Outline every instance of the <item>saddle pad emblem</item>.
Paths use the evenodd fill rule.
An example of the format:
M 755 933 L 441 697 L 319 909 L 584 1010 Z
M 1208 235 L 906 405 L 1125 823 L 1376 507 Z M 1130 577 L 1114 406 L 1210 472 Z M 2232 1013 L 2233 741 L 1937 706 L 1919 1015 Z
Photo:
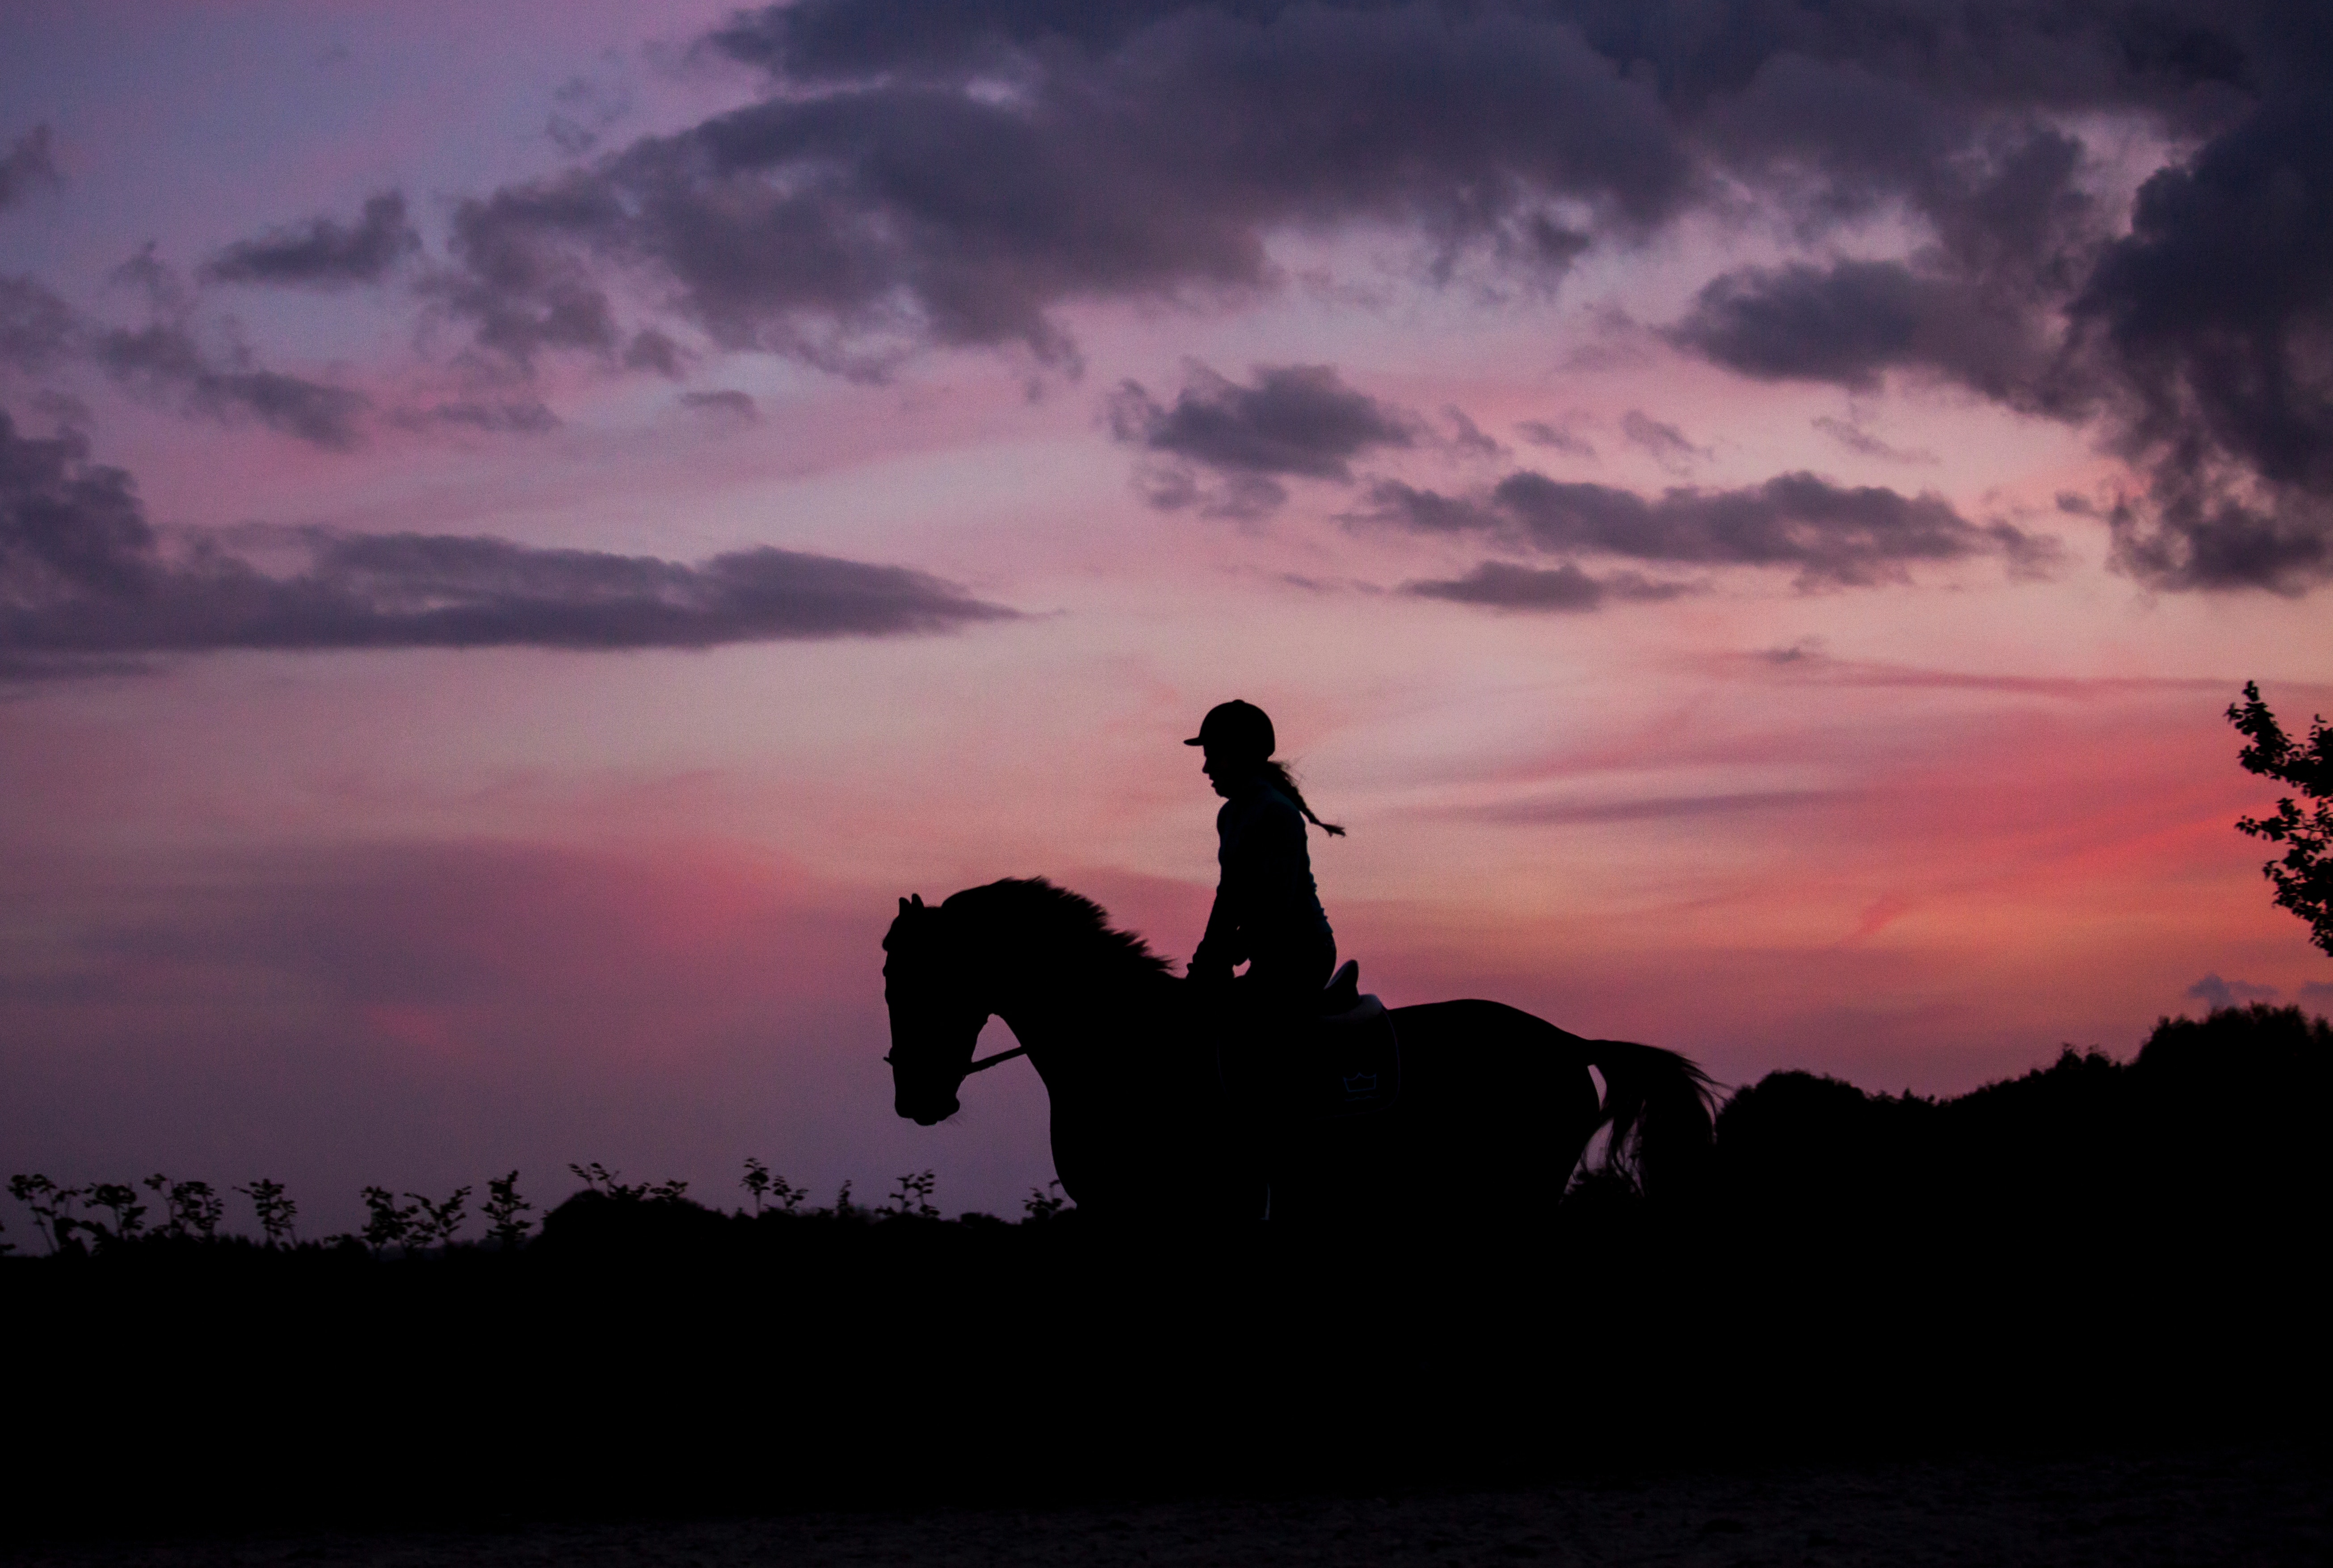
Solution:
M 1376 1113 L 1390 1107 L 1397 1098 L 1400 1085 L 1399 1046 L 1388 1011 L 1376 996 L 1363 996 L 1358 1008 L 1319 1020 L 1301 1055 L 1311 1086 L 1301 1096 L 1314 1117 L 1339 1118 Z

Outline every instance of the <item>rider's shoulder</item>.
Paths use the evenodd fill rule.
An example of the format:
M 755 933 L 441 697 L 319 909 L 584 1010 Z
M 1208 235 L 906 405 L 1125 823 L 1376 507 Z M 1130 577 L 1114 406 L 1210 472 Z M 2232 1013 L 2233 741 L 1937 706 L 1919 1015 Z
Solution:
M 1256 819 L 1297 824 L 1301 832 L 1301 814 L 1299 808 L 1288 796 L 1276 788 L 1267 784 L 1249 797 L 1251 812 Z

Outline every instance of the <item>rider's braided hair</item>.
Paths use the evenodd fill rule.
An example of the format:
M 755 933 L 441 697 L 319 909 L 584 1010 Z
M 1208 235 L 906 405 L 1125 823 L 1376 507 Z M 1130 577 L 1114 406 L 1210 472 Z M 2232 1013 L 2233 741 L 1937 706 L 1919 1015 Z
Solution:
M 1308 803 L 1284 763 L 1267 760 L 1255 763 L 1256 770 L 1267 783 L 1287 798 L 1306 818 L 1332 837 L 1344 837 L 1347 831 L 1343 827 L 1322 821 Z

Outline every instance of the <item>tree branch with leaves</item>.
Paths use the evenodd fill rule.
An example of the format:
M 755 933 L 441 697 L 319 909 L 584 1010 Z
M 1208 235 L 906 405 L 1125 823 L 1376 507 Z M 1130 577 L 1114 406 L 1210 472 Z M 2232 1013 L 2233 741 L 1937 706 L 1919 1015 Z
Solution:
M 2261 696 L 2256 683 L 2246 683 L 2243 702 L 2231 706 L 2225 716 L 2248 740 L 2239 760 L 2245 770 L 2294 788 L 2310 803 L 2305 813 L 2291 797 L 2281 798 L 2273 815 L 2241 817 L 2235 827 L 2249 836 L 2286 846 L 2281 857 L 2265 862 L 2262 872 L 2276 885 L 2275 902 L 2309 923 L 2315 945 L 2333 955 L 2333 733 L 2320 715 L 2314 718 L 2305 744 L 2290 740 Z

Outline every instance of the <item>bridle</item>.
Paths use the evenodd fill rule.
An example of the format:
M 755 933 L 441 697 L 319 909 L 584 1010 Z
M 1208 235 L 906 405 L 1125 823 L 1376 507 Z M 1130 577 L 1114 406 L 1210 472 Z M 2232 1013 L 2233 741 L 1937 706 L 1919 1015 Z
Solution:
M 965 1077 L 982 1072 L 1014 1058 L 1027 1055 L 1028 1048 L 1025 1045 L 972 1061 L 965 1070 Z M 911 907 L 907 900 L 901 899 L 901 911 L 903 918 Z M 918 911 L 924 909 L 919 894 L 914 901 L 912 907 Z M 887 1052 L 883 1058 L 886 1065 L 896 1066 L 891 1054 Z M 887 937 L 886 947 L 890 945 Z
M 1021 1046 L 973 1061 L 965 1071 L 965 1077 L 984 1071 L 1013 1058 L 1027 1055 L 1029 1047 Z M 894 1065 L 892 1056 L 887 1052 L 882 1059 L 886 1065 Z

